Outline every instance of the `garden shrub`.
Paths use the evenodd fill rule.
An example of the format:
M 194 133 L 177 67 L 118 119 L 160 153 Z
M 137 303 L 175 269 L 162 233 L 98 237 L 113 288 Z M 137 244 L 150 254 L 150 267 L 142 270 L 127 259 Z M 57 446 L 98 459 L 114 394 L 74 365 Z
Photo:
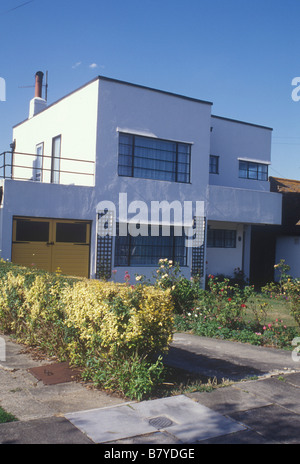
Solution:
M 291 341 L 299 335 L 297 329 L 293 327 L 287 327 L 282 320 L 276 320 L 267 324 L 266 322 L 270 306 L 265 296 L 255 292 L 253 286 L 242 287 L 236 284 L 232 285 L 232 281 L 224 277 L 220 278 L 210 275 L 208 278 L 207 289 L 195 303 L 192 308 L 174 316 L 176 331 L 188 331 L 200 336 L 221 338 L 264 346 L 272 346 L 291 349 Z M 289 296 L 286 304 L 290 305 L 292 314 L 300 321 L 299 281 L 294 281 L 287 279 L 283 287 Z
M 43 348 L 46 353 L 57 356 L 61 360 L 68 360 L 74 365 L 80 366 L 86 369 L 85 376 L 91 379 L 101 386 L 134 397 L 140 398 L 155 386 L 162 374 L 162 365 L 159 355 L 166 351 L 173 335 L 173 308 L 170 292 L 149 286 L 136 286 L 76 278 L 69 278 L 56 273 L 49 273 L 19 266 L 1 261 L 0 266 L 0 330 L 15 335 L 19 341 Z
M 160 288 L 165 289 L 170 289 L 171 296 L 174 307 L 174 314 L 181 314 L 185 311 L 193 307 L 196 300 L 201 297 L 203 291 L 200 287 L 200 279 L 196 277 L 192 278 L 189 280 L 182 275 L 179 264 L 167 259 L 160 259 L 158 265 L 155 277 L 156 282 L 155 285 Z

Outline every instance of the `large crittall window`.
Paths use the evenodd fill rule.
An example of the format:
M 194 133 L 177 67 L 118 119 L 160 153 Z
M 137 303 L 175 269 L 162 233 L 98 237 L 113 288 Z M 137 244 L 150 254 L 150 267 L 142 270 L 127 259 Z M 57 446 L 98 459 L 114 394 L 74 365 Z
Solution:
M 239 160 L 239 176 L 240 178 L 266 181 L 268 180 L 268 165 L 266 164 L 247 161 L 241 160 Z
M 152 138 L 136 135 L 124 133 L 119 133 L 119 151 L 118 172 L 119 176 L 125 176 L 149 179 L 186 183 L 190 183 L 191 148 L 190 144 Z
M 151 226 L 148 227 L 148 236 L 133 236 L 129 234 L 125 236 L 119 236 L 119 225 L 118 223 L 116 229 L 115 252 L 115 266 L 157 266 L 159 259 L 166 258 L 183 266 L 187 266 L 187 249 L 185 246 L 185 237 L 183 228 L 181 236 L 178 231 L 174 232 L 174 227 L 170 225 L 170 233 L 166 236 L 163 235 L 162 226 L 159 227 L 159 235 L 155 236 L 151 236 Z
M 207 247 L 212 248 L 236 248 L 236 230 L 218 229 L 214 229 L 208 228 L 207 235 Z

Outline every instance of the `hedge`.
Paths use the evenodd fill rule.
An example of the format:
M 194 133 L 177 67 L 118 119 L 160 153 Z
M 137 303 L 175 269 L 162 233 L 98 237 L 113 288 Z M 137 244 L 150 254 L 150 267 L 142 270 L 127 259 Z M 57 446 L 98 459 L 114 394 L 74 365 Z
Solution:
M 131 397 L 141 398 L 145 394 L 150 392 L 161 379 L 163 366 L 159 355 L 167 351 L 172 338 L 174 325 L 172 300 L 169 292 L 152 286 L 120 284 L 89 279 L 73 278 L 15 265 L 1 260 L 0 265 L 0 330 L 14 335 L 20 342 L 43 349 L 47 354 L 56 356 L 59 360 L 68 360 L 72 365 L 83 367 L 84 378 L 89 378 L 102 387 L 119 392 Z

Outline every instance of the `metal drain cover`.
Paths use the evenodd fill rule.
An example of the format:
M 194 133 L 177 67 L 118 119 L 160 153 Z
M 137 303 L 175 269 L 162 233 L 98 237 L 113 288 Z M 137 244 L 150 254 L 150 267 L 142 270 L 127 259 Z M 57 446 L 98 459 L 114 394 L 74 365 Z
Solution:
M 159 417 L 152 418 L 149 420 L 149 424 L 154 427 L 158 429 L 167 428 L 165 427 L 169 427 L 174 424 L 173 423 L 170 419 L 164 416 L 157 416 Z
M 28 369 L 29 372 L 40 381 L 41 381 L 46 385 L 52 385 L 79 380 L 80 378 L 80 370 L 71 368 L 67 362 L 60 362 Z

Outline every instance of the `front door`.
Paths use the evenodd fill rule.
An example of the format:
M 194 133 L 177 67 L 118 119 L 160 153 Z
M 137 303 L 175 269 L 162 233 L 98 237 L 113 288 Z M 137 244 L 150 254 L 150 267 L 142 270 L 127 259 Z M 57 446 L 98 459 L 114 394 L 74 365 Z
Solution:
M 29 267 L 36 267 L 51 272 L 55 272 L 59 267 L 63 274 L 75 276 L 89 277 L 90 233 L 90 222 L 84 221 L 31 218 L 14 218 L 13 225 L 12 262 Z

